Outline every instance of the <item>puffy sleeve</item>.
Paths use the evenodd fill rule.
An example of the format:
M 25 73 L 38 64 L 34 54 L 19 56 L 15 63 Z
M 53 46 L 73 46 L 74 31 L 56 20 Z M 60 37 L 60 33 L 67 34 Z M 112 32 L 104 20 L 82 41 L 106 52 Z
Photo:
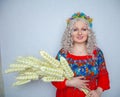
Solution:
M 55 81 L 51 83 L 58 89 L 62 89 L 66 87 L 66 83 L 65 85 L 66 81 L 66 78 L 64 81 Z M 66 56 L 65 52 L 62 48 L 58 53 L 56 57 L 56 60 L 57 58 L 60 62 L 60 56 L 66 57 Z
M 99 69 L 98 80 L 98 87 L 100 87 L 104 90 L 102 91 L 109 89 L 110 87 L 110 83 L 109 76 L 106 66 L 106 64 L 103 53 L 100 49 L 98 49 L 97 56 L 97 60 Z

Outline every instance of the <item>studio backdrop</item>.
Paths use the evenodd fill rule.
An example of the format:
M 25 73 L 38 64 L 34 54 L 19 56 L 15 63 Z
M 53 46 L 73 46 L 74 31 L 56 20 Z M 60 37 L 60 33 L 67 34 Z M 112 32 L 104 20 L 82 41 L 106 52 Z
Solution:
M 96 35 L 97 39 L 98 46 L 101 48 L 104 53 L 105 59 L 107 64 L 107 68 L 110 76 L 110 80 L 111 86 L 110 90 L 106 91 L 102 94 L 102 97 L 119 97 L 120 95 L 120 83 L 119 85 L 120 77 L 119 78 L 120 70 L 120 51 L 119 53 L 120 47 L 119 43 L 120 39 L 120 10 L 119 12 L 120 6 L 120 1 L 118 0 L 0 0 L 0 44 L 1 49 L 0 78 L 0 86 L 4 84 L 4 87 L 0 88 L 0 93 L 4 95 L 6 96 L 4 97 L 55 97 L 55 91 L 56 91 L 55 87 L 53 87 L 51 83 L 45 83 L 41 80 L 33 81 L 27 84 L 20 86 L 15 87 L 11 85 L 17 80 L 15 78 L 17 73 L 5 74 L 5 70 L 9 68 L 9 64 L 13 63 L 18 56 L 29 56 L 31 55 L 40 58 L 39 50 L 44 50 L 46 51 L 54 57 L 55 57 L 60 48 L 61 40 L 61 38 L 65 29 L 66 25 L 66 21 L 73 13 L 78 12 L 83 12 L 87 14 L 91 17 L 93 18 L 93 29 Z

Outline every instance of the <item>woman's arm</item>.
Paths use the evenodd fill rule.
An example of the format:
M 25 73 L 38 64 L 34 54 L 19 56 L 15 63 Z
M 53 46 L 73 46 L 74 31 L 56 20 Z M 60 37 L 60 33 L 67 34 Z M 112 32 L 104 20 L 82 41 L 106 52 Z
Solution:
M 98 61 L 97 59 L 99 67 L 98 81 L 98 87 L 102 88 L 103 91 L 109 89 L 110 87 L 109 75 L 106 67 L 106 64 L 103 53 L 99 48 L 98 53 Z

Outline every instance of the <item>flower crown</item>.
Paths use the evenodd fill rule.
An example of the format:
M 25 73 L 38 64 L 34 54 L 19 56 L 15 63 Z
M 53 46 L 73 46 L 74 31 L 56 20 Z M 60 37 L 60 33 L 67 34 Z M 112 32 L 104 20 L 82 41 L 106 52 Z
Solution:
M 67 21 L 67 24 L 69 24 L 71 20 L 75 19 L 76 18 L 82 18 L 88 21 L 89 23 L 89 25 L 92 29 L 92 21 L 93 19 L 86 15 L 82 12 L 80 13 L 79 11 L 78 13 L 74 13 L 71 18 L 70 17 Z

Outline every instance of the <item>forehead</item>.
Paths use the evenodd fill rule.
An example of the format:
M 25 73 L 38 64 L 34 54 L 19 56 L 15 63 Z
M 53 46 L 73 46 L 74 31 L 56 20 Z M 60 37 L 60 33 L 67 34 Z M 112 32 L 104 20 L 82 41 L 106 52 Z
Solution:
M 77 21 L 76 23 L 75 21 L 74 27 L 88 27 L 87 23 L 86 23 L 82 21 Z

